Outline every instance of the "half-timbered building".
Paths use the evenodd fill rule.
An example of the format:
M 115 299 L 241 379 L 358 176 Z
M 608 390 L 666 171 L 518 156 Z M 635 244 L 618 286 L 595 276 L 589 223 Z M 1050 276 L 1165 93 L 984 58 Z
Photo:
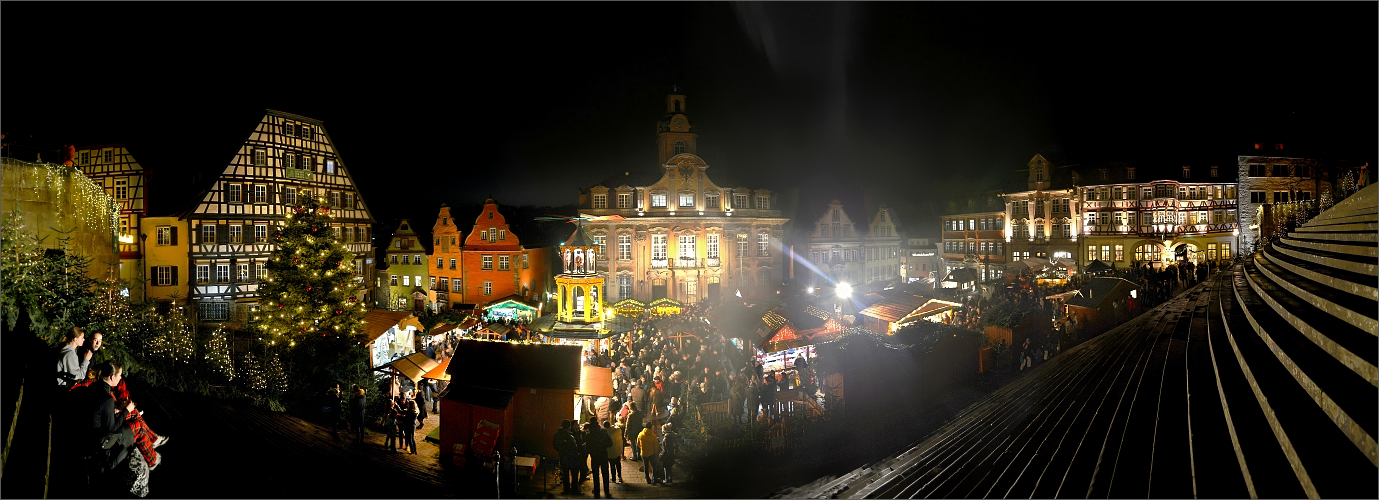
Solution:
M 286 210 L 305 196 L 317 196 L 331 208 L 333 232 L 355 256 L 355 269 L 372 269 L 373 250 L 370 229 L 373 219 L 331 137 L 319 120 L 268 109 L 221 172 L 211 181 L 195 206 L 183 219 L 188 223 L 189 257 L 189 299 L 195 303 L 200 321 L 218 322 L 245 319 L 249 309 L 258 303 L 257 284 L 268 276 L 264 265 L 275 247 L 269 241 L 273 226 L 284 224 Z M 367 284 L 364 271 L 356 278 Z
M 716 303 L 724 295 L 753 299 L 776 295 L 784 278 L 783 266 L 782 227 L 789 219 L 782 217 L 775 192 L 711 181 L 707 173 L 709 164 L 697 154 L 697 135 L 686 117 L 686 96 L 677 93 L 666 96 L 666 114 L 657 122 L 658 170 L 646 172 L 627 172 L 580 191 L 579 210 L 596 218 L 584 225 L 597 247 L 598 271 L 606 272 L 609 302 L 630 298 L 646 302 L 661 298 L 671 298 L 687 303 L 705 300 Z
M 142 218 L 147 216 L 146 189 L 146 175 L 141 165 L 136 161 L 123 144 L 109 144 L 76 148 L 75 161 L 82 172 L 95 183 L 103 188 L 120 205 L 119 224 L 117 235 L 119 247 L 119 277 L 128 284 L 131 300 L 138 302 L 143 300 L 147 278 L 143 273 L 141 261 L 143 257 L 144 243 L 139 237 Z

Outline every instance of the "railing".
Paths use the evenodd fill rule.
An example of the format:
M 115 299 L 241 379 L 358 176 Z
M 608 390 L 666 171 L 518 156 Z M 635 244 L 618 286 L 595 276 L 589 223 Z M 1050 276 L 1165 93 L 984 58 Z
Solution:
M 705 258 L 705 265 L 709 267 L 718 267 L 720 264 L 720 259 L 716 257 Z
M 684 268 L 691 268 L 698 267 L 697 259 L 691 258 L 678 258 L 675 263 L 675 267 Z
M 669 260 L 665 259 L 654 259 L 654 257 L 651 261 L 652 268 L 669 268 Z

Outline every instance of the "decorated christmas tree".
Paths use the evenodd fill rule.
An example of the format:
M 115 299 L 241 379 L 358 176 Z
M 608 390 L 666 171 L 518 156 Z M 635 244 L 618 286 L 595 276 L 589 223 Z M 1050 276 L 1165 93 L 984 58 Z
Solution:
M 302 199 L 303 204 L 289 209 L 286 225 L 280 227 L 272 234 L 272 242 L 278 246 L 266 265 L 269 275 L 266 282 L 259 286 L 260 306 L 254 314 L 257 330 L 264 342 L 270 345 L 287 344 L 291 347 L 307 338 L 352 339 L 363 332 L 363 320 L 366 310 L 360 299 L 362 288 L 353 265 L 354 255 L 336 239 L 331 227 L 331 212 L 318 198 L 307 196 Z

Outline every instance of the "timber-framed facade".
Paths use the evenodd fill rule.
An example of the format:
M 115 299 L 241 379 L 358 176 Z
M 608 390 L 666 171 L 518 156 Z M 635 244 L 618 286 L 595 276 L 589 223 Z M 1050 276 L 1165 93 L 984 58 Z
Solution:
M 145 287 L 149 278 L 142 272 L 143 243 L 139 238 L 142 219 L 147 216 L 147 176 L 141 165 L 136 161 L 123 144 L 109 144 L 76 148 L 74 160 L 82 173 L 104 189 L 120 205 L 119 224 L 117 235 L 119 250 L 119 278 L 129 285 L 130 299 L 139 302 L 143 301 Z
M 268 109 L 219 175 L 201 196 L 197 206 L 181 218 L 188 223 L 189 256 L 188 297 L 197 307 L 198 320 L 205 322 L 244 321 L 249 310 L 258 303 L 257 284 L 267 278 L 265 263 L 276 246 L 269 242 L 275 226 L 284 225 L 286 212 L 306 196 L 318 196 L 331 208 L 333 233 L 355 256 L 356 279 L 369 284 L 367 270 L 374 266 L 371 227 L 374 221 L 332 139 L 319 120 Z

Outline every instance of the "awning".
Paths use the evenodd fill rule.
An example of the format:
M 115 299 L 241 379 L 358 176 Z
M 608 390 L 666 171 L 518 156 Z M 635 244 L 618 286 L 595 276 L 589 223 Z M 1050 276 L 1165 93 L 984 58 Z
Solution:
M 585 365 L 581 367 L 581 381 L 577 394 L 605 397 L 612 397 L 614 393 L 612 385 L 612 377 L 610 368 Z
M 436 367 L 425 373 L 422 378 L 434 379 L 444 381 L 449 381 L 452 377 L 446 372 L 452 358 L 446 358 L 443 362 L 439 363 Z
M 423 353 L 414 353 L 408 356 L 393 361 L 384 366 L 392 367 L 415 383 L 425 375 L 440 364 L 428 357 Z

